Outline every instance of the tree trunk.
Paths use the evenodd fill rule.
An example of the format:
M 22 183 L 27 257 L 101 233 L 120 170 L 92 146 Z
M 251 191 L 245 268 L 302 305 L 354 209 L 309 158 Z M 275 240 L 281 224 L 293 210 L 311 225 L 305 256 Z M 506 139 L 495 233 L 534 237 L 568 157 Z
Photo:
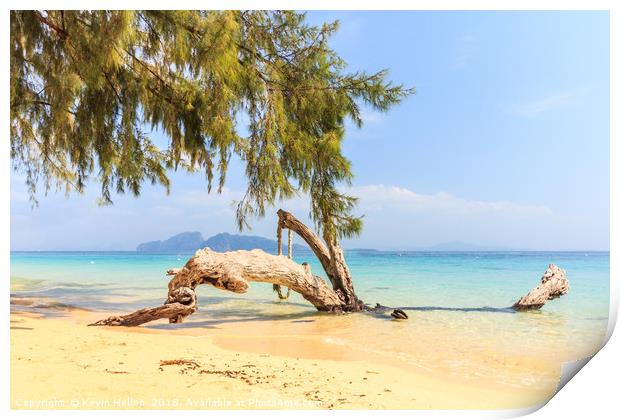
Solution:
M 344 253 L 337 241 L 333 241 L 327 240 L 323 241 L 310 229 L 296 218 L 290 213 L 281 209 L 277 212 L 279 220 L 279 228 L 287 228 L 298 234 L 310 247 L 318 259 L 332 284 L 333 289 L 340 297 L 343 303 L 341 309 L 344 311 L 359 311 L 364 309 L 364 303 L 356 297 L 351 276 L 349 269 L 344 258 Z
M 568 292 L 569 286 L 565 271 L 551 263 L 548 268 L 542 276 L 540 285 L 533 289 L 526 295 L 520 298 L 513 306 L 514 309 L 518 310 L 539 309 L 548 301 L 560 297 Z

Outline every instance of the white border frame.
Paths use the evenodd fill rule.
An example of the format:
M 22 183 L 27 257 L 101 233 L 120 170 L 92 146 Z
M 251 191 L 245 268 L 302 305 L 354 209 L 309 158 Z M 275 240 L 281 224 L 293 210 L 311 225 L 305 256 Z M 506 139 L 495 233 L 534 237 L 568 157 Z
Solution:
M 220 0 L 202 1 L 178 0 L 173 3 L 155 0 L 149 2 L 130 0 L 90 1 L 86 4 L 82 1 L 10 1 L 2 2 L 1 24 L 3 41 L 0 46 L 5 66 L 1 76 L 3 85 L 8 93 L 9 74 L 6 70 L 9 62 L 9 9 L 34 9 L 38 8 L 75 9 L 88 7 L 94 9 L 138 9 L 142 8 L 163 9 L 204 9 L 288 9 L 339 10 L 343 9 L 374 10 L 610 10 L 610 48 L 610 159 L 611 169 L 610 192 L 611 235 L 610 246 L 610 318 L 607 334 L 608 343 L 579 374 L 566 385 L 543 409 L 536 411 L 538 407 L 520 410 L 460 411 L 392 411 L 386 415 L 414 416 L 420 418 L 501 418 L 518 416 L 535 411 L 531 419 L 584 417 L 600 419 L 615 417 L 618 413 L 616 388 L 620 371 L 620 361 L 615 355 L 620 354 L 620 338 L 612 336 L 618 313 L 619 225 L 617 216 L 620 212 L 618 190 L 620 178 L 619 163 L 620 153 L 618 119 L 620 112 L 618 75 L 620 75 L 620 2 L 615 0 L 412 0 L 401 2 L 395 0 L 369 1 L 315 0 L 311 2 L 274 0 Z M 0 254 L 1 268 L 7 294 L 0 301 L 0 307 L 6 323 L 0 330 L 2 361 L 2 399 L 1 412 L 12 417 L 27 418 L 43 415 L 50 418 L 83 417 L 85 413 L 77 411 L 10 411 L 9 338 L 9 315 L 10 239 L 9 232 L 10 204 L 8 199 L 0 209 L 3 224 Z M 182 417 L 223 417 L 230 418 L 252 416 L 275 418 L 296 417 L 314 418 L 317 413 L 305 411 L 264 411 L 260 412 L 184 411 Z M 1 196 L 10 198 L 10 172 L 9 143 L 7 139 L 0 152 L 4 168 L 0 179 Z M 149 411 L 114 413 L 101 411 L 89 412 L 89 416 L 103 418 L 112 415 L 147 417 L 174 416 L 174 412 L 160 411 Z M 375 417 L 381 413 L 374 411 L 323 411 L 320 416 L 349 417 Z M 3 120 L 9 120 L 9 103 L 6 95 L 1 105 Z

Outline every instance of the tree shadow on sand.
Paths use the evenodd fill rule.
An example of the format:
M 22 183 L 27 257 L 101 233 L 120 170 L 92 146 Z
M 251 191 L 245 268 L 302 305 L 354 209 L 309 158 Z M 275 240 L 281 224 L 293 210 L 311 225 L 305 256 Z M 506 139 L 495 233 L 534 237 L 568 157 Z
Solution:
M 399 309 L 407 311 L 439 311 L 462 312 L 479 312 L 502 313 L 516 313 L 517 311 L 510 307 L 505 307 L 501 308 L 491 307 L 483 306 L 485 307 L 451 307 L 429 306 L 415 306 L 411 307 L 401 307 L 397 308 Z
M 331 316 L 328 314 L 321 314 L 311 309 L 303 312 L 288 314 L 269 314 L 253 309 L 236 309 L 225 315 L 220 311 L 214 311 L 209 314 L 215 319 L 184 321 L 182 324 L 162 324 L 148 325 L 147 328 L 162 330 L 168 330 L 181 328 L 202 328 L 213 329 L 226 324 L 267 321 L 289 321 L 295 323 L 309 323 L 314 322 L 318 316 Z
M 432 306 L 409 306 L 389 307 L 378 304 L 373 308 L 366 312 L 366 313 L 372 316 L 380 318 L 391 318 L 390 312 L 396 310 L 405 311 L 409 313 L 416 312 L 432 312 L 439 311 L 468 313 L 482 313 L 505 314 L 515 314 L 519 312 L 511 307 L 490 307 L 486 306 L 482 307 L 454 307 Z
M 213 311 L 209 314 L 214 319 L 186 321 L 181 324 L 163 324 L 149 325 L 148 328 L 163 330 L 167 330 L 181 328 L 203 328 L 212 329 L 222 325 L 229 324 L 249 322 L 272 321 L 288 321 L 292 323 L 311 323 L 316 321 L 317 317 L 326 316 L 333 316 L 330 314 L 317 312 L 310 309 L 295 313 L 283 314 L 272 314 L 253 308 L 242 309 L 240 308 L 228 308 Z M 427 312 L 434 311 L 491 313 L 506 314 L 514 314 L 519 312 L 509 307 L 500 308 L 492 307 L 456 307 L 422 306 L 387 307 L 380 305 L 368 311 L 360 312 L 354 314 L 361 315 L 365 315 L 380 318 L 391 319 L 390 312 L 395 309 L 399 309 L 411 312 Z M 286 305 L 291 305 L 298 306 L 305 309 L 307 305 L 293 303 L 288 301 Z

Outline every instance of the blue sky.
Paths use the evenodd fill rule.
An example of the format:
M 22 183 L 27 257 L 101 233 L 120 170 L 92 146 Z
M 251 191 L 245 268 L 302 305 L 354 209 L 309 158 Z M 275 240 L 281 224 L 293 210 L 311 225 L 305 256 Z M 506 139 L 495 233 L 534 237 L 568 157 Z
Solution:
M 558 250 L 575 249 L 609 249 L 609 15 L 605 12 L 329 12 L 311 12 L 308 17 L 311 22 L 340 19 L 341 27 L 331 44 L 349 64 L 350 71 L 390 69 L 390 79 L 416 88 L 418 93 L 386 114 L 366 110 L 364 128 L 348 127 L 344 148 L 356 175 L 352 192 L 360 197 L 359 214 L 365 214 L 365 229 L 360 238 L 347 241 L 344 246 L 386 249 L 406 249 L 454 241 L 522 249 Z M 236 231 L 231 203 L 244 189 L 243 170 L 238 162 L 231 164 L 226 191 L 222 196 L 206 194 L 203 175 L 173 174 L 173 193 L 168 197 L 160 187 L 145 187 L 142 197 L 118 196 L 113 207 L 97 207 L 98 185 L 92 182 L 86 195 L 66 198 L 62 192 L 39 196 L 40 206 L 31 210 L 21 174 L 13 174 L 11 182 L 11 248 L 15 250 L 95 250 L 134 249 L 138 242 L 164 238 L 182 231 L 201 231 L 206 237 L 221 231 Z M 275 215 L 255 222 L 251 233 L 275 237 Z M 303 217 L 308 213 L 307 199 L 303 196 L 282 205 Z

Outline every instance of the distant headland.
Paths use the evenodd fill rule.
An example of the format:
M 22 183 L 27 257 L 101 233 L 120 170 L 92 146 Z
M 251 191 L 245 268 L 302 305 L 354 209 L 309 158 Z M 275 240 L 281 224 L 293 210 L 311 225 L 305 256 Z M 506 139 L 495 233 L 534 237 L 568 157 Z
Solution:
M 139 244 L 136 249 L 137 252 L 195 252 L 197 249 L 207 247 L 218 252 L 224 252 L 234 250 L 244 250 L 261 249 L 272 254 L 277 252 L 277 242 L 274 240 L 258 236 L 231 234 L 226 232 L 217 234 L 205 240 L 200 232 L 184 232 L 173 236 L 165 240 L 158 240 Z M 293 244 L 293 251 L 308 251 L 307 247 L 303 245 Z
M 277 253 L 277 241 L 259 236 L 232 234 L 225 232 L 212 236 L 205 240 L 200 232 L 193 232 L 183 232 L 164 240 L 157 240 L 139 244 L 136 248 L 137 252 L 151 253 L 168 252 L 194 252 L 198 249 L 206 247 L 218 252 L 223 252 L 237 250 L 244 250 L 261 249 L 269 253 Z M 450 242 L 429 246 L 413 246 L 399 252 L 510 252 L 517 250 L 506 247 L 485 246 L 460 242 Z M 307 246 L 300 244 L 293 244 L 293 252 L 310 251 Z M 377 252 L 381 250 L 369 248 L 351 248 L 346 251 L 369 252 Z M 398 253 L 399 250 L 392 250 Z

